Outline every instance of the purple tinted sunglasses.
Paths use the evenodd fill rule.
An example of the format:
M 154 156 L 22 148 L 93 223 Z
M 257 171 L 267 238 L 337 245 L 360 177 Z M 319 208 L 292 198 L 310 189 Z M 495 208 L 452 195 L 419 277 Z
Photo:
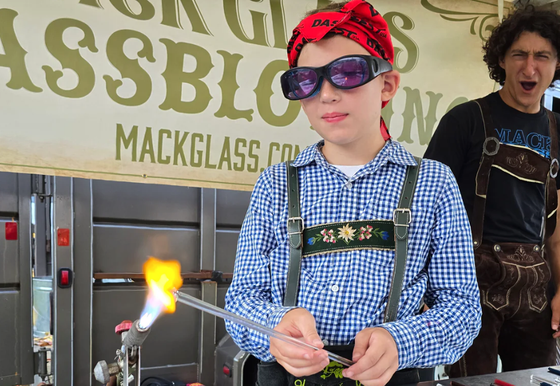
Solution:
M 285 97 L 290 100 L 300 100 L 313 96 L 320 88 L 324 78 L 335 87 L 339 89 L 350 89 L 358 87 L 369 82 L 381 74 L 392 70 L 392 65 L 388 62 L 378 57 L 367 55 L 347 55 L 334 60 L 326 65 L 321 67 L 297 67 L 289 70 L 282 74 L 281 79 L 282 90 Z

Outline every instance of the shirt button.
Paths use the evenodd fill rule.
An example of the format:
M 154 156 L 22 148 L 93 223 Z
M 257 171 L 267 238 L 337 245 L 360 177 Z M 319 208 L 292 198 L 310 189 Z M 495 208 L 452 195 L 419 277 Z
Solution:
M 347 189 L 351 189 L 352 188 L 352 184 L 351 182 L 347 182 L 345 185 L 345 186 Z
M 338 292 L 339 288 L 339 286 L 337 285 L 333 285 L 331 288 L 332 291 L 334 292 Z

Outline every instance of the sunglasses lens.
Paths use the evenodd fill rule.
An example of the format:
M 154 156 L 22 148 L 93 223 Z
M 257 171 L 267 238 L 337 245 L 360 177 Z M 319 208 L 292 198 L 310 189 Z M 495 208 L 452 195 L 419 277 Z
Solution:
M 351 57 L 338 60 L 331 64 L 328 69 L 329 73 L 329 76 L 334 84 L 342 88 L 350 88 L 357 87 L 365 83 L 369 78 L 370 70 L 367 61 L 360 57 Z
M 329 82 L 337 88 L 342 89 L 350 89 L 361 86 L 371 80 L 380 73 L 390 71 L 392 67 L 389 63 L 386 63 L 386 68 L 379 68 L 379 63 L 374 59 L 368 61 L 369 57 L 355 56 L 347 56 L 338 59 L 325 66 L 316 68 L 309 68 L 303 67 L 290 69 L 281 76 L 281 84 L 284 95 L 287 99 L 294 100 L 300 100 L 312 96 L 320 86 L 323 76 L 327 78 Z
M 284 94 L 288 99 L 295 100 L 306 98 L 312 93 L 318 81 L 317 74 L 313 70 L 305 68 L 296 68 L 285 73 L 281 78 L 281 82 Z

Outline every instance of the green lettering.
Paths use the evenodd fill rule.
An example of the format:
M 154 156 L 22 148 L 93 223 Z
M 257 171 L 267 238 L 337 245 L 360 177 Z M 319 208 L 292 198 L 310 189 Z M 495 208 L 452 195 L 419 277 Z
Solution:
M 156 163 L 155 158 L 153 147 L 152 132 L 152 128 L 150 127 L 146 127 L 146 130 L 142 146 L 142 150 L 140 156 L 139 162 L 144 162 L 145 156 L 148 155 L 150 156 L 150 163 Z
M 163 157 L 163 149 L 164 135 L 169 139 L 170 139 L 172 134 L 170 130 L 166 129 L 160 129 L 158 133 L 158 163 L 161 164 L 169 164 L 170 162 L 170 156 Z
M 42 67 L 45 73 L 48 86 L 52 91 L 61 96 L 71 98 L 81 98 L 89 94 L 92 90 L 95 84 L 95 74 L 92 67 L 80 54 L 79 49 L 71 49 L 65 45 L 63 38 L 64 32 L 68 29 L 73 27 L 81 30 L 84 34 L 84 38 L 78 42 L 79 46 L 87 49 L 92 52 L 98 52 L 95 42 L 95 38 L 93 32 L 89 26 L 81 21 L 72 19 L 63 18 L 55 20 L 47 26 L 45 34 L 45 42 L 48 50 L 60 63 L 63 69 L 70 69 L 75 72 L 78 78 L 78 84 L 72 89 L 63 89 L 58 86 L 58 80 L 63 77 L 63 71 L 54 69 L 46 65 Z
M 162 24 L 168 26 L 176 28 L 184 29 L 181 23 L 181 19 L 179 13 L 179 4 L 180 2 L 188 17 L 192 27 L 192 31 L 195 32 L 210 35 L 211 34 L 204 20 L 195 0 L 162 0 Z
M 391 99 L 387 105 L 381 110 L 381 114 L 384 121 L 388 129 L 390 129 L 391 120 L 393 115 L 394 115 L 393 104 L 393 99 Z
M 116 144 L 116 160 L 121 160 L 121 148 L 124 144 L 124 148 L 127 149 L 132 145 L 132 155 L 131 160 L 136 163 L 136 155 L 138 130 L 138 126 L 134 125 L 131 130 L 129 136 L 126 136 L 124 129 L 121 123 L 117 123 Z
M 227 163 L 228 170 L 232 170 L 231 154 L 230 143 L 230 139 L 227 135 L 224 139 L 224 143 L 223 144 L 219 162 L 218 165 L 218 169 L 223 169 L 223 163 Z
M 294 160 L 301 151 L 300 150 L 300 149 L 299 145 L 295 145 L 294 148 Z
M 29 76 L 25 63 L 25 56 L 27 53 L 19 43 L 14 28 L 14 20 L 18 13 L 10 9 L 0 9 L 0 42 L 4 49 L 5 54 L 0 54 L 0 67 L 8 67 L 11 72 L 11 77 L 6 86 L 17 91 L 22 88 L 32 92 L 41 92 L 42 89 L 34 85 Z
M 430 91 L 426 93 L 429 97 L 429 106 L 427 115 L 424 123 L 424 116 L 422 103 L 419 90 L 408 87 L 404 87 L 404 91 L 406 92 L 406 100 L 405 109 L 403 115 L 403 130 L 398 140 L 401 142 L 413 143 L 411 136 L 411 128 L 413 120 L 416 118 L 420 145 L 428 144 L 432 136 L 434 126 L 437 120 L 436 117 L 436 110 L 439 100 L 444 96 L 440 93 L 436 94 Z
M 267 65 L 260 76 L 258 84 L 254 91 L 256 95 L 257 106 L 259 113 L 265 122 L 273 126 L 280 127 L 288 126 L 290 124 L 297 118 L 301 107 L 300 103 L 291 101 L 288 102 L 288 107 L 285 113 L 279 116 L 272 111 L 271 102 L 271 97 L 273 96 L 272 83 L 278 73 L 288 70 L 288 65 L 286 60 L 275 60 Z
M 202 156 L 203 152 L 199 150 L 195 151 L 195 147 L 197 142 L 203 142 L 204 138 L 202 134 L 198 133 L 195 133 L 191 135 L 192 140 L 191 141 L 191 157 L 190 162 L 191 166 L 196 167 L 201 167 L 202 165 Z M 195 153 L 197 157 L 195 161 Z
M 99 8 L 103 8 L 102 7 L 100 3 L 100 0 L 80 0 L 79 3 L 80 4 L 82 4 Z
M 250 11 L 253 27 L 253 39 L 249 38 L 242 25 L 241 24 L 241 20 L 239 6 L 239 0 L 223 0 L 223 6 L 227 24 L 234 35 L 243 42 L 265 46 L 269 46 L 267 39 L 267 34 L 265 22 L 266 14 L 252 10 Z
M 130 106 L 138 106 L 146 102 L 150 97 L 152 90 L 152 83 L 149 75 L 139 64 L 138 59 L 130 59 L 124 53 L 124 45 L 127 40 L 135 38 L 142 42 L 142 48 L 138 53 L 138 57 L 145 58 L 150 62 L 154 64 L 153 47 L 151 41 L 144 35 L 138 32 L 130 30 L 121 30 L 112 34 L 109 38 L 107 44 L 107 56 L 112 65 L 119 70 L 122 78 L 131 79 L 134 83 L 136 87 L 136 93 L 126 99 L 118 95 L 117 90 L 124 82 L 119 79 L 114 79 L 108 75 L 103 76 L 106 83 L 107 92 L 110 98 L 121 105 Z
M 292 146 L 289 144 L 284 144 L 282 147 L 282 153 L 281 158 L 282 162 L 293 159 L 292 158 Z
M 322 8 L 330 4 L 331 2 L 331 0 L 317 0 L 317 7 L 315 8 Z
M 211 143 L 212 135 L 208 134 L 207 135 L 206 149 L 205 156 L 205 165 L 204 167 L 208 169 L 216 169 L 216 166 L 218 165 L 212 164 L 210 163 L 211 147 Z
M 163 110 L 167 110 L 172 109 L 177 112 L 195 114 L 204 111 L 212 98 L 208 86 L 200 79 L 207 76 L 213 66 L 209 53 L 201 47 L 187 43 L 175 43 L 168 39 L 159 39 L 167 47 L 168 55 L 167 67 L 162 75 L 165 79 L 167 92 L 165 101 L 158 107 Z M 187 83 L 193 86 L 195 90 L 195 98 L 188 102 L 182 101 L 182 83 Z M 192 56 L 196 59 L 196 67 L 194 71 L 189 73 L 183 72 L 184 57 L 186 53 Z
M 247 170 L 250 172 L 257 172 L 258 170 L 258 154 L 255 154 L 254 151 L 260 149 L 260 141 L 256 140 L 251 140 L 249 143 L 249 150 L 248 157 L 254 161 L 253 165 L 247 165 Z
M 278 48 L 285 49 L 288 43 L 286 39 L 286 32 L 284 3 L 281 1 L 270 1 L 274 38 L 275 43 L 273 47 Z
M 244 152 L 239 150 L 239 147 L 241 144 L 244 149 L 247 145 L 247 141 L 243 138 L 239 138 L 235 140 L 235 145 L 234 154 L 235 156 L 240 158 L 242 162 L 238 163 L 234 163 L 233 168 L 236 171 L 243 171 L 245 166 L 245 156 Z
M 387 22 L 392 38 L 398 41 L 406 48 L 407 56 L 406 62 L 401 66 L 400 64 L 403 51 L 400 47 L 394 47 L 394 67 L 401 73 L 407 73 L 412 71 L 416 67 L 419 56 L 419 47 L 412 39 L 400 30 L 412 30 L 414 27 L 414 23 L 413 19 L 399 12 L 389 12 L 384 15 L 384 18 Z M 402 25 L 398 27 L 396 21 L 399 21 Z
M 276 151 L 280 151 L 280 144 L 276 142 L 272 142 L 269 146 L 268 165 L 269 166 L 271 166 L 273 163 L 273 159 L 272 161 L 273 155 L 273 153 Z
M 181 131 L 175 131 L 174 142 L 174 165 L 178 165 L 178 158 L 181 157 L 182 164 L 183 166 L 187 166 L 186 160 L 184 152 L 184 144 L 188 136 L 189 132 L 183 132 L 181 135 Z
M 140 12 L 138 14 L 134 13 L 132 9 L 128 4 L 128 0 L 109 0 L 115 8 L 124 15 L 132 18 L 138 20 L 149 20 L 154 17 L 155 13 L 155 9 L 149 0 L 134 0 L 139 4 L 141 8 Z
M 214 115 L 219 118 L 226 117 L 232 120 L 244 118 L 251 123 L 252 120 L 253 109 L 241 110 L 237 110 L 234 105 L 235 94 L 239 87 L 236 78 L 237 69 L 239 61 L 243 58 L 241 54 L 231 54 L 223 50 L 219 50 L 216 52 L 224 57 L 224 70 L 222 79 L 218 84 L 222 91 L 222 102 L 220 108 Z

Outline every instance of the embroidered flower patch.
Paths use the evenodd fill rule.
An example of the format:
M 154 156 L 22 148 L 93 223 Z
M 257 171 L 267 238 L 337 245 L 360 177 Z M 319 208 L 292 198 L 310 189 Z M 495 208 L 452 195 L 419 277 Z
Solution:
M 374 228 L 370 225 L 363 226 L 358 229 L 353 228 L 349 223 L 338 229 L 338 233 L 336 235 L 334 229 L 329 229 L 325 228 L 313 237 L 308 238 L 307 243 L 310 245 L 314 245 L 319 242 L 335 244 L 338 241 L 342 241 L 348 245 L 353 242 L 355 243 L 359 241 L 368 240 L 373 236 L 384 240 L 388 240 L 390 234 L 386 231 L 383 231 L 378 228 Z

